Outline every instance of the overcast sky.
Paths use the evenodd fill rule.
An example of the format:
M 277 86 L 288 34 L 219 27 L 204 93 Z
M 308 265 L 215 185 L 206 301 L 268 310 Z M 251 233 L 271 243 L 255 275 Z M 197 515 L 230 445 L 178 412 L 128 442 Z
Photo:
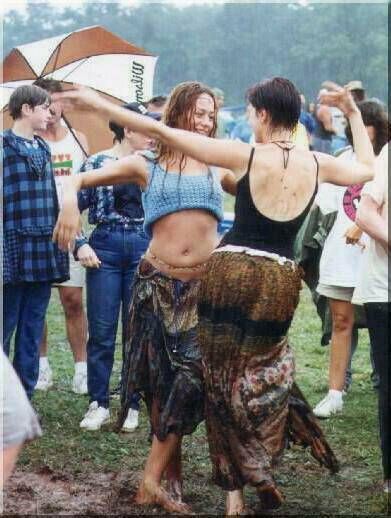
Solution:
M 58 7 L 62 6 L 66 7 L 71 5 L 74 6 L 81 5 L 84 3 L 93 3 L 95 0 L 68 0 L 64 1 L 60 0 L 48 0 L 44 2 L 40 0 L 3 0 L 0 4 L 0 13 L 3 14 L 13 9 L 23 12 L 27 3 L 54 3 Z M 183 7 L 191 4 L 224 3 L 226 0 L 163 0 L 157 1 L 151 0 L 126 0 L 112 1 L 108 0 L 107 3 L 119 3 L 125 5 L 136 5 L 142 3 L 147 3 L 151 4 L 156 3 L 168 3 Z M 247 0 L 247 3 L 298 3 L 302 5 L 305 5 L 313 3 L 387 3 L 388 0 L 260 0 L 252 2 Z M 240 0 L 238 2 L 230 1 L 225 3 L 240 3 Z

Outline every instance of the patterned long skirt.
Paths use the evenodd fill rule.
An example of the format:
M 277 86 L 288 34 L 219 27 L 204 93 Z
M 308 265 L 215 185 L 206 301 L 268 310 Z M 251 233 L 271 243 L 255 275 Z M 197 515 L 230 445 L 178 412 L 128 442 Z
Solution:
M 287 339 L 287 333 L 299 300 L 301 285 L 301 272 L 293 263 L 280 264 L 268 258 L 226 251 L 213 254 L 208 263 L 207 273 L 202 280 L 199 299 L 199 342 L 202 354 L 206 396 L 206 421 L 214 482 L 226 490 L 240 489 L 246 484 L 258 486 L 274 484 L 272 471 L 289 441 L 310 447 L 312 453 L 318 461 L 333 471 L 338 471 L 338 464 L 319 427 L 311 410 L 294 381 L 295 364 L 293 354 Z
M 146 260 L 142 258 L 135 276 L 125 350 L 125 357 L 122 376 L 121 408 L 117 424 L 117 429 L 121 428 L 129 410 L 132 394 L 137 391 L 141 393 L 146 402 L 150 416 L 152 431 L 160 440 L 164 440 L 170 432 L 180 435 L 191 434 L 204 418 L 204 393 L 200 350 L 198 346 L 197 327 L 198 322 L 197 309 L 197 302 L 200 284 L 199 280 L 184 282 L 167 277 L 157 270 Z

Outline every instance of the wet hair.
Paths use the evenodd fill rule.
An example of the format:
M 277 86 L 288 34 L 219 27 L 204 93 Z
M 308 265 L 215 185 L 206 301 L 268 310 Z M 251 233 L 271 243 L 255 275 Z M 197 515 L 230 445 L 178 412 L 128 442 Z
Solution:
M 147 106 L 151 104 L 152 104 L 158 107 L 162 107 L 167 101 L 167 96 L 162 95 L 158 95 L 153 97 L 144 104 Z
M 212 98 L 214 105 L 214 116 L 213 127 L 209 136 L 214 137 L 216 133 L 217 125 L 217 104 L 215 96 L 211 88 L 199 82 L 184 82 L 177 85 L 172 91 L 170 95 L 163 115 L 162 122 L 172 128 L 185 129 L 183 130 L 194 131 L 194 115 L 196 107 L 196 102 L 199 96 L 203 94 L 207 94 Z M 173 162 L 175 153 L 167 145 L 157 142 L 157 161 L 166 161 L 168 165 Z M 187 158 L 183 154 L 180 163 L 180 173 L 183 169 Z
M 24 85 L 17 88 L 12 94 L 9 100 L 8 107 L 10 115 L 13 120 L 20 119 L 22 115 L 22 106 L 27 103 L 31 108 L 35 108 L 37 106 L 43 105 L 46 103 L 50 104 L 50 96 L 48 92 L 38 86 L 32 85 Z
M 217 128 L 217 111 L 218 111 L 216 98 L 211 88 L 204 84 L 199 82 L 184 82 L 177 85 L 172 91 L 168 99 L 163 115 L 162 122 L 172 128 L 182 129 L 190 131 L 194 131 L 194 116 L 196 108 L 196 102 L 199 96 L 203 94 L 207 94 L 212 98 L 214 106 L 214 115 L 213 126 L 208 137 L 215 137 Z M 164 187 L 166 178 L 170 164 L 173 164 L 175 160 L 175 152 L 162 142 L 158 141 L 156 147 L 156 154 L 155 163 L 166 162 L 165 176 L 163 182 L 162 194 L 164 197 Z M 183 153 L 179 163 L 178 188 L 182 172 L 186 164 L 186 157 Z M 213 184 L 211 170 L 208 167 L 208 176 L 212 186 L 211 191 L 213 194 Z
M 58 93 L 63 91 L 62 85 L 61 85 L 60 81 L 50 78 L 39 78 L 34 84 L 42 88 L 48 92 L 51 93 Z
M 248 89 L 247 94 L 247 99 L 257 112 L 263 109 L 269 114 L 271 129 L 282 128 L 293 131 L 298 123 L 301 109 L 301 101 L 299 92 L 291 81 L 287 79 L 279 77 L 275 77 L 270 79 L 266 79 Z
M 365 126 L 373 126 L 375 130 L 375 140 L 373 144 L 375 155 L 378 155 L 383 147 L 390 139 L 390 124 L 387 113 L 381 104 L 375 101 L 363 101 L 357 104 L 362 116 L 363 121 Z M 353 146 L 353 139 L 350 125 L 348 121 L 345 131 L 346 136 L 351 146 Z

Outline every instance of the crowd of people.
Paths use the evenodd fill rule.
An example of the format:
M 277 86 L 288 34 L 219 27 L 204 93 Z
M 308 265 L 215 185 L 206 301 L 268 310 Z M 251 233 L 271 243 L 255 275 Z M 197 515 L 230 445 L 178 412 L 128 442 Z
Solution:
M 183 436 L 191 434 L 205 418 L 214 482 L 227 492 L 227 515 L 246 513 L 243 487 L 254 486 L 264 509 L 278 508 L 283 498 L 272 473 L 289 441 L 310 448 L 312 455 L 333 473 L 339 465 L 316 419 L 342 410 L 353 332 L 355 298 L 364 305 L 378 383 L 380 428 L 385 491 L 390 489 L 388 294 L 387 157 L 389 134 L 388 116 L 379 102 L 356 98 L 359 82 L 342 87 L 328 81 L 322 85 L 314 118 L 304 110 L 304 99 L 289 79 L 271 78 L 248 89 L 246 114 L 251 132 L 250 139 L 225 139 L 219 124 L 222 92 L 195 81 L 178 84 L 168 96 L 156 96 L 147 103 L 129 103 L 119 108 L 88 88 L 78 87 L 63 92 L 56 81 L 42 78 L 35 85 L 17 87 L 9 100 L 9 110 L 15 124 L 3 133 L 4 201 L 4 351 L 9 356 L 12 335 L 14 339 L 14 368 L 30 401 L 35 389 L 46 390 L 53 382 L 47 355 L 47 328 L 45 321 L 52 285 L 58 287 L 75 364 L 73 391 L 89 395 L 89 406 L 79 425 L 84 430 L 99 430 L 110 418 L 110 382 L 120 310 L 122 314 L 122 369 L 118 388 L 121 400 L 116 430 L 131 431 L 137 429 L 140 400 L 146 401 L 151 429 L 151 447 L 136 498 L 138 505 L 157 503 L 170 512 L 190 513 L 182 493 L 181 445 Z M 336 220 L 324 244 L 319 268 L 317 293 L 329 300 L 332 320 L 329 393 L 312 411 L 295 382 L 294 359 L 287 334 L 299 300 L 303 271 L 295 259 L 296 238 L 315 212 L 336 212 Z M 16 434 L 5 426 L 5 454 L 9 473 L 21 444 L 42 432 L 25 396 L 11 404 L 6 386 L 4 416 L 21 430 Z M 89 157 L 85 136 L 61 123 L 64 109 L 92 110 L 106 120 L 113 135 L 113 146 Z M 218 230 L 223 218 L 223 191 L 236 196 L 234 225 L 222 237 Z M 88 223 L 95 228 L 87 239 L 79 214 L 88 209 Z M 6 358 L 1 362 L 6 376 L 14 376 Z M 336 159 L 331 153 L 349 144 Z M 83 307 L 83 286 L 86 290 L 86 314 Z

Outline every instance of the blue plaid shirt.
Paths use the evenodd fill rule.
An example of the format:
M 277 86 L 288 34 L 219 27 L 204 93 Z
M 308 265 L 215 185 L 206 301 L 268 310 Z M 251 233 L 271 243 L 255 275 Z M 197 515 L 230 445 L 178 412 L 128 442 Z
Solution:
M 47 145 L 41 138 L 36 136 L 31 140 L 16 136 L 10 129 L 2 133 L 3 169 L 3 280 L 4 284 L 22 282 L 62 282 L 69 279 L 69 259 L 68 254 L 60 251 L 52 241 L 52 235 L 59 210 L 57 195 L 52 168 L 50 151 Z

